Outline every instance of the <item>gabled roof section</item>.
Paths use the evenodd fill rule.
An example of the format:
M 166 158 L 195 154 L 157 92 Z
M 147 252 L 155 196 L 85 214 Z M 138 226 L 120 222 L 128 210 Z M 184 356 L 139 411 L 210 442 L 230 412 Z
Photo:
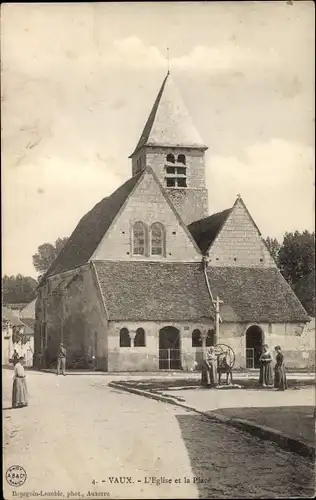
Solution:
M 2 306 L 2 317 L 6 320 L 10 322 L 13 326 L 22 326 L 24 325 L 17 316 L 15 316 L 13 311 L 8 308 L 4 306 Z
M 137 261 L 122 261 L 118 262 L 108 261 L 94 261 L 94 266 L 101 294 L 110 320 L 152 321 L 164 320 L 168 321 L 177 320 L 182 321 L 189 320 L 202 321 L 207 319 L 211 320 L 214 315 L 214 310 L 207 292 L 204 276 L 200 264 L 151 262 Z
M 225 210 L 221 212 L 216 213 L 210 216 L 191 223 L 188 227 L 188 229 L 190 232 L 201 251 L 204 253 L 208 250 L 211 245 L 216 238 L 218 234 L 228 217 L 231 212 L 232 208 Z
M 221 309 L 222 320 L 226 321 L 224 305 L 229 305 L 240 320 L 244 322 L 265 322 L 269 323 L 286 322 L 305 322 L 309 321 L 309 317 L 299 300 L 278 269 L 274 268 L 270 268 L 214 267 L 210 266 L 207 271 L 212 292 L 214 296 L 218 296 L 224 303 Z
M 24 318 L 35 318 L 35 306 L 37 298 L 36 300 L 36 298 L 32 301 L 25 307 L 20 311 L 20 317 L 24 322 Z
M 140 172 L 131 178 L 121 186 L 111 195 L 102 200 L 82 218 L 65 245 L 43 278 L 47 277 L 79 267 L 87 263 L 90 258 L 103 237 L 106 233 L 115 217 L 145 172 Z
M 130 158 L 143 146 L 163 146 L 200 148 L 207 149 L 194 125 L 189 113 L 173 80 L 169 72 L 168 72 L 159 91 L 149 116 L 137 145 Z
M 25 333 L 30 334 L 34 334 L 35 320 L 34 318 L 23 318 L 22 321 L 22 323 L 28 327 L 28 331 Z

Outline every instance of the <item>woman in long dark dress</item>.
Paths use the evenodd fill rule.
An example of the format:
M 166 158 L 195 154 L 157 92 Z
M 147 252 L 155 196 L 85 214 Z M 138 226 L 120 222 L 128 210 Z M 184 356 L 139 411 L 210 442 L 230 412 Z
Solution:
M 259 359 L 260 363 L 260 375 L 259 382 L 262 387 L 266 387 L 271 386 L 273 385 L 273 381 L 272 360 L 272 356 L 269 350 L 268 344 L 264 344 L 263 347 L 263 351 Z
M 276 364 L 274 369 L 275 371 L 275 378 L 274 387 L 279 390 L 283 391 L 287 389 L 287 384 L 286 377 L 284 360 L 284 356 L 283 354 L 280 346 L 276 346 L 275 351 L 277 352 L 276 359 Z
M 203 386 L 208 387 L 216 387 L 217 383 L 217 357 L 215 353 L 215 349 L 212 345 L 207 351 L 206 358 L 203 363 L 202 368 L 202 380 L 201 382 Z
M 23 367 L 24 358 L 20 357 L 14 364 L 14 373 L 12 393 L 12 408 L 19 408 L 24 407 L 28 405 L 28 399 L 24 368 Z

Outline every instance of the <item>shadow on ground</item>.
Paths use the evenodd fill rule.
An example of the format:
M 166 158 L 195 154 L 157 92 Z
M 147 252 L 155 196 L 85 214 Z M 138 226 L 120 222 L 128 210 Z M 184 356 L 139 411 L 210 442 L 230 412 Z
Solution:
M 175 379 L 171 380 L 153 379 L 149 380 L 144 379 L 142 380 L 118 380 L 117 383 L 127 387 L 131 387 L 152 392 L 159 392 L 165 390 L 170 390 L 174 389 L 178 390 L 195 389 L 199 390 L 203 388 L 200 383 L 200 380 L 194 379 Z M 238 379 L 234 379 L 234 384 L 238 384 L 242 389 L 271 390 L 271 388 L 267 388 L 265 389 L 261 387 L 256 379 Z M 288 380 L 288 389 L 298 389 L 315 384 L 314 380 Z M 231 387 L 225 385 L 218 389 L 222 389 L 231 388 Z
M 211 422 L 200 416 L 187 414 L 176 416 L 189 456 L 194 477 L 199 479 L 195 482 L 198 489 L 200 498 L 300 498 L 313 497 L 314 491 L 314 473 L 312 463 L 297 455 L 283 451 L 271 442 L 263 441 L 233 428 L 228 427 L 222 424 Z M 193 482 L 195 478 L 188 478 Z
M 257 424 L 273 428 L 301 441 L 311 445 L 315 445 L 315 427 L 314 406 L 281 406 L 279 407 L 254 407 L 232 408 L 226 408 L 208 412 L 213 415 L 222 415 L 229 418 L 238 418 L 248 420 Z

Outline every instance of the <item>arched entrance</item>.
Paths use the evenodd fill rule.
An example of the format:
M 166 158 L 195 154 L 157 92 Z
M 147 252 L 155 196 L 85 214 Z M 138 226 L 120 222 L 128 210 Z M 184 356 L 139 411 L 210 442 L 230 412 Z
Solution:
M 246 334 L 246 368 L 260 368 L 259 358 L 261 353 L 263 341 L 263 332 L 261 328 L 257 325 L 252 325 L 247 329 Z
M 160 329 L 159 334 L 159 369 L 164 369 L 168 370 L 181 369 L 180 342 L 180 333 L 178 329 L 171 326 L 167 326 Z

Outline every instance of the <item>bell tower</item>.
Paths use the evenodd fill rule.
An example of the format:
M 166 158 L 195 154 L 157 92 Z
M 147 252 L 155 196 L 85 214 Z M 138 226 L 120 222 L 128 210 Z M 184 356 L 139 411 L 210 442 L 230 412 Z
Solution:
M 177 88 L 174 83 L 168 70 L 168 72 L 161 87 L 137 145 L 131 156 L 132 162 L 132 174 L 134 175 L 147 166 L 152 168 L 171 201 L 185 223 L 187 225 L 208 215 L 208 195 L 205 178 L 205 152 L 208 148 L 203 143 L 194 125 Z

